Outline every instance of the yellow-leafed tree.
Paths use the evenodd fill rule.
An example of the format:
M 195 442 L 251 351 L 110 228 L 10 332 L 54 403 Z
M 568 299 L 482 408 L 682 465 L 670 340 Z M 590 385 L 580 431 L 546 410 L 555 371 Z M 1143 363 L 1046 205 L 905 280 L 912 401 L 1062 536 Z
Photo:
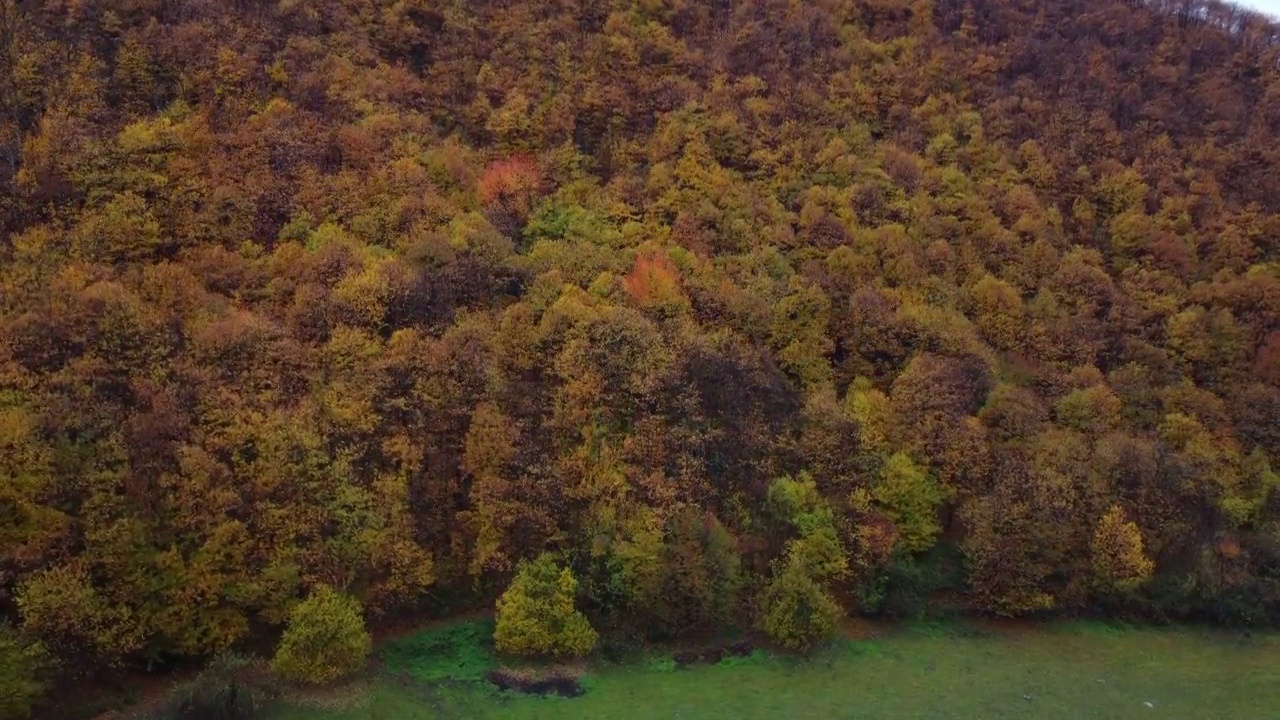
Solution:
M 1091 544 L 1092 564 L 1096 579 L 1103 588 L 1113 591 L 1132 592 L 1152 577 L 1155 564 L 1146 556 L 1141 532 L 1138 526 L 1127 518 L 1123 508 L 1115 504 L 1102 518 L 1094 534 Z
M 599 637 L 585 616 L 574 606 L 578 583 L 571 570 L 559 566 L 551 555 L 545 554 L 531 562 L 522 562 L 512 584 L 497 601 L 495 643 L 498 651 L 525 655 L 581 656 L 593 651 Z
M 359 670 L 365 663 L 372 649 L 372 639 L 365 627 L 360 601 L 322 585 L 310 594 L 307 599 L 295 607 L 272 662 L 272 668 L 288 679 L 315 684 L 330 682 Z

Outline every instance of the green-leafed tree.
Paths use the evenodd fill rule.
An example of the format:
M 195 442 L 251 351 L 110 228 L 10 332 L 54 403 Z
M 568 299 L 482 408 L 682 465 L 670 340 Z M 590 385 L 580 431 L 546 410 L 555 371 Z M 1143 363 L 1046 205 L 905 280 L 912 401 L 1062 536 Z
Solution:
M 545 554 L 534 560 L 521 562 L 511 584 L 498 600 L 496 610 L 495 645 L 499 651 L 521 655 L 582 656 L 592 652 L 598 641 L 598 636 L 586 617 L 575 606 L 578 582 L 569 568 L 560 568 L 553 555 Z
M 898 528 L 903 549 L 911 553 L 922 552 L 932 547 L 941 529 L 938 515 L 940 507 L 948 495 L 928 471 L 915 463 L 905 453 L 896 453 L 887 459 L 871 492 L 872 497 Z
M 843 615 L 842 609 L 825 587 L 820 574 L 803 558 L 802 541 L 800 546 L 793 546 L 778 568 L 760 596 L 758 625 L 770 638 L 786 649 L 804 651 L 833 636 L 838 622 Z
M 271 663 L 271 668 L 288 680 L 311 684 L 327 683 L 352 674 L 363 668 L 372 649 L 372 639 L 365 627 L 361 604 L 355 599 L 325 585 L 314 590 L 290 612 L 289 619 Z
M 757 599 L 757 625 L 776 642 L 789 649 L 803 651 L 830 637 L 844 612 L 831 593 L 832 583 L 847 576 L 850 568 L 847 552 L 837 531 L 834 512 L 829 502 L 818 493 L 814 480 L 803 472 L 796 478 L 785 476 L 774 481 L 769 488 L 767 506 L 777 522 L 783 523 L 793 537 L 786 541 L 781 557 L 773 563 L 772 575 Z

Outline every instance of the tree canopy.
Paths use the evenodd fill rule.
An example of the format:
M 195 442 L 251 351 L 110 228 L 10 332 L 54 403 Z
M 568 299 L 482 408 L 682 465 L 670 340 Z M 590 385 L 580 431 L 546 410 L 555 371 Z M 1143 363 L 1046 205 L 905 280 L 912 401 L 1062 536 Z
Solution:
M 521 590 L 531 560 L 553 552 L 575 583 L 556 594 L 597 631 L 673 636 L 755 624 L 807 645 L 846 613 L 879 612 L 889 597 L 983 613 L 1110 611 L 1163 620 L 1277 622 L 1280 612 L 1280 29 L 1266 18 L 1224 3 L 1174 0 L 748 0 L 744 2 L 405 0 L 0 2 L 0 616 L 72 669 L 184 663 L 277 637 L 303 599 L 340 587 L 373 626 L 409 613 L 475 610 Z

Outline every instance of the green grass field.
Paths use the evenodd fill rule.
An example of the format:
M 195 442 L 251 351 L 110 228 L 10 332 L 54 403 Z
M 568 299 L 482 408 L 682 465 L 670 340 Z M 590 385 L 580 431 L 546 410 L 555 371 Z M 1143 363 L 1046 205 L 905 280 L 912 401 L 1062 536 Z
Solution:
M 283 707 L 272 720 L 593 720 L 753 720 L 757 719 L 946 720 L 1157 718 L 1164 720 L 1266 720 L 1280 717 L 1280 636 L 1219 633 L 1195 629 L 1125 629 L 1089 624 L 1069 624 L 1019 632 L 978 631 L 961 625 L 910 627 L 866 641 L 844 640 L 806 660 L 771 657 L 758 651 L 750 657 L 678 670 L 660 657 L 614 665 L 596 665 L 584 682 L 588 692 L 577 698 L 544 698 L 497 691 L 479 679 L 494 661 L 481 644 L 486 628 L 480 623 L 432 631 L 398 641 L 381 650 L 387 675 L 353 693 L 346 708 Z

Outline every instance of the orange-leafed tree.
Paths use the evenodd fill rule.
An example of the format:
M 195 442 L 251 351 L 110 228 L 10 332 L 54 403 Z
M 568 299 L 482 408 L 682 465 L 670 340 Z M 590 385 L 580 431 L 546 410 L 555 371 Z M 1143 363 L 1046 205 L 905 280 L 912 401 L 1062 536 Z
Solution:
M 534 204 L 542 181 L 541 173 L 534 159 L 523 155 L 513 155 L 491 163 L 480 176 L 477 186 L 477 193 L 486 210 L 491 222 L 501 230 L 510 235 L 523 226 Z
M 680 309 L 688 304 L 680 280 L 680 271 L 667 255 L 659 251 L 643 251 L 636 259 L 631 271 L 623 280 L 623 287 L 638 305 L 665 315 L 678 313 Z
M 1101 519 L 1096 529 L 1090 546 L 1093 568 L 1098 584 L 1107 590 L 1130 592 L 1136 589 L 1152 577 L 1155 566 L 1145 553 L 1141 531 L 1133 521 L 1128 520 L 1122 506 L 1114 505 Z

